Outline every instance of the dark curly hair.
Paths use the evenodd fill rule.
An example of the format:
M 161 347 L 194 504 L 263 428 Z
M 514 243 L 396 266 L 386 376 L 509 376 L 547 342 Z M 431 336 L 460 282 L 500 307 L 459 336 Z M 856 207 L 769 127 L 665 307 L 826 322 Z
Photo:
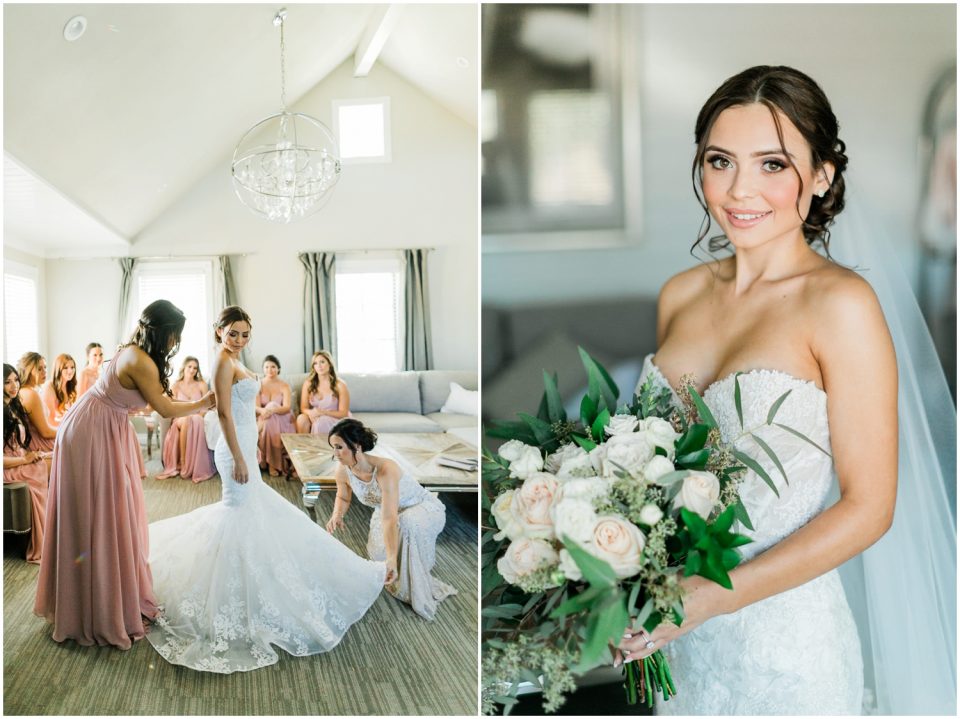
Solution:
M 136 345 L 150 356 L 157 368 L 163 392 L 169 396 L 171 392 L 169 386 L 169 377 L 172 372 L 170 360 L 179 350 L 180 341 L 186 318 L 182 311 L 170 302 L 162 299 L 151 303 L 143 310 L 135 330 L 126 346 Z
M 339 436 L 355 455 L 358 448 L 366 452 L 372 450 L 376 444 L 378 438 L 378 434 L 358 420 L 353 418 L 344 418 L 334 425 L 328 434 L 328 443 L 334 435 Z
M 279 372 L 281 368 L 280 362 L 276 356 L 271 354 L 267 354 L 261 364 L 266 364 L 267 362 L 271 362 L 277 366 Z
M 800 131 L 810 148 L 812 165 L 816 170 L 829 162 L 836 168 L 831 184 L 823 198 L 813 196 L 809 212 L 803 223 L 803 234 L 808 244 L 821 243 L 828 258 L 830 233 L 828 228 L 844 207 L 845 182 L 843 175 L 848 163 L 844 143 L 838 136 L 839 125 L 824 92 L 814 80 L 802 72 L 787 66 L 754 66 L 728 79 L 712 95 L 700 110 L 695 127 L 695 140 L 697 147 L 692 169 L 694 191 L 705 214 L 697 240 L 691 248 L 692 253 L 709 233 L 711 222 L 709 211 L 702 195 L 702 181 L 705 150 L 710 132 L 718 116 L 728 108 L 759 103 L 767 107 L 774 121 L 781 147 L 787 162 L 800 177 L 796 165 L 785 151 L 779 111 Z M 710 238 L 708 248 L 712 252 L 729 247 L 727 238 L 720 235 Z M 797 205 L 798 214 L 803 182 L 801 177 Z
M 3 445 L 15 450 L 18 446 L 25 448 L 29 446 L 32 437 L 27 413 L 17 395 L 9 400 L 5 397 L 3 413 Z M 5 383 L 10 376 L 15 375 L 19 384 L 19 374 L 11 364 L 3 363 L 3 378 Z M 21 442 L 19 426 L 24 428 L 24 434 Z

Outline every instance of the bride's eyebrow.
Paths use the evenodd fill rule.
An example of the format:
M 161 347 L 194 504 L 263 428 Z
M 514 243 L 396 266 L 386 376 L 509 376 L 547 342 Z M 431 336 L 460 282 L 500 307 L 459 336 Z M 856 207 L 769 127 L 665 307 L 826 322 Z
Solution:
M 794 159 L 793 153 L 785 152 L 780 148 L 758 151 L 751 153 L 750 157 L 759 157 L 773 155 L 787 156 Z M 705 148 L 704 152 L 708 152 L 712 151 L 722 153 L 736 158 L 736 153 L 714 145 L 711 145 Z

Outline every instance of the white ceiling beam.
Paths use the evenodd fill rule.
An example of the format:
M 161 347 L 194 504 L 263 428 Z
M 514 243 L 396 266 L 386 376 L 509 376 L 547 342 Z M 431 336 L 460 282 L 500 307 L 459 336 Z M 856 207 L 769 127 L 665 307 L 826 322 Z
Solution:
M 397 23 L 402 7 L 398 4 L 391 4 L 379 8 L 375 11 L 367 25 L 355 54 L 355 62 L 354 77 L 366 77 L 369 73 L 379 56 L 386 42 Z

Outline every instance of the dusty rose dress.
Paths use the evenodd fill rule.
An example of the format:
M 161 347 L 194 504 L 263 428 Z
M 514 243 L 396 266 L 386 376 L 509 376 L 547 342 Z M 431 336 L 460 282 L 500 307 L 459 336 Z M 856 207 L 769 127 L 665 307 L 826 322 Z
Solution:
M 207 446 L 203 414 L 196 414 L 174 420 L 166 433 L 162 453 L 164 470 L 156 479 L 164 479 L 179 475 L 196 483 L 209 479 L 216 474 L 212 451 Z M 204 393 L 201 384 L 197 383 L 192 393 L 179 384 L 176 391 L 176 399 L 183 401 L 195 401 L 201 399 Z M 179 458 L 180 445 L 179 440 L 181 431 L 186 431 L 185 457 Z
M 331 410 L 336 410 L 339 406 L 339 399 L 332 394 L 322 399 L 315 393 L 311 393 L 308 400 L 310 407 L 314 409 Z M 324 415 L 312 421 L 311 430 L 311 434 L 327 434 L 341 419 Z M 347 417 L 353 417 L 348 411 Z
M 10 468 L 3 468 L 3 483 L 22 482 L 27 483 L 30 494 L 32 506 L 32 524 L 30 541 L 27 550 L 27 561 L 36 564 L 40 562 L 48 487 L 48 470 L 46 462 L 42 461 L 36 463 Z M 4 444 L 3 451 L 4 456 L 21 457 L 25 455 L 26 450 L 18 444 L 14 449 Z M 22 443 L 25 432 L 20 425 L 20 438 Z
M 143 407 L 146 403 L 138 391 L 122 387 L 112 361 L 93 388 L 81 397 L 60 426 L 54 450 L 35 612 L 54 624 L 53 639 L 59 642 L 73 638 L 79 645 L 110 645 L 126 650 L 145 634 L 141 616 L 155 618 L 158 613 L 149 566 L 148 527 L 139 468 L 133 456 L 141 454 L 127 415 L 128 410 Z
M 274 414 L 268 417 L 261 425 L 258 436 L 258 449 L 260 453 L 260 461 L 266 464 L 270 470 L 283 474 L 288 474 L 291 470 L 291 463 L 282 446 L 281 433 L 295 433 L 296 429 L 291 411 L 284 414 Z M 262 408 L 272 407 L 277 408 L 282 406 L 283 394 L 279 393 L 272 395 L 266 392 L 262 392 L 257 395 L 258 405 Z
M 41 436 L 35 424 L 31 421 L 31 441 L 26 449 L 30 451 L 44 451 L 48 452 L 52 450 L 54 445 L 55 439 L 48 439 Z M 36 387 L 25 387 L 20 390 L 26 392 L 33 392 L 36 396 L 46 415 L 46 406 L 40 393 Z
M 78 398 L 88 390 L 94 386 L 99 376 L 99 372 L 90 367 L 86 367 L 81 371 L 79 372 L 77 392 Z

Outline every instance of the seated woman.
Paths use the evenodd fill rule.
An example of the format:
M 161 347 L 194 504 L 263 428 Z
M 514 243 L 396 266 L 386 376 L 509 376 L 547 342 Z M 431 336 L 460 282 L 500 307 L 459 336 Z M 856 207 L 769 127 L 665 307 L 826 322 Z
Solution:
M 357 420 L 344 418 L 329 431 L 328 441 L 339 464 L 335 473 L 337 491 L 333 512 L 326 526 L 331 533 L 344 526 L 343 518 L 355 493 L 361 503 L 373 508 L 368 537 L 367 550 L 370 559 L 387 563 L 387 591 L 398 599 L 410 604 L 415 612 L 427 620 L 434 619 L 438 602 L 457 592 L 453 587 L 434 578 L 431 573 L 435 563 L 436 539 L 445 524 L 445 507 L 435 495 L 424 488 L 392 460 L 367 454 L 376 444 L 377 434 Z
M 87 345 L 86 351 L 87 355 L 87 364 L 80 374 L 77 391 L 77 396 L 80 396 L 95 384 L 99 376 L 104 357 L 102 347 L 98 342 L 92 342 Z
M 258 431 L 258 446 L 260 453 L 260 467 L 268 469 L 270 476 L 291 475 L 291 462 L 284 450 L 280 437 L 281 433 L 295 433 L 296 429 L 291 412 L 291 387 L 278 377 L 281 366 L 279 360 L 273 355 L 266 355 L 263 364 L 264 375 L 257 398 L 256 412 Z
M 30 540 L 27 550 L 27 562 L 40 564 L 49 470 L 41 452 L 27 449 L 30 443 L 31 434 L 30 423 L 18 396 L 20 388 L 18 375 L 14 367 L 5 363 L 3 367 L 4 383 L 3 400 L 4 404 L 3 427 L 3 483 L 22 482 L 27 484 L 32 502 L 32 526 Z
M 191 479 L 195 483 L 208 479 L 216 473 L 212 453 L 207 446 L 203 416 L 207 412 L 203 411 L 186 416 L 174 419 L 165 435 L 162 451 L 164 470 L 156 479 L 163 479 L 179 475 L 185 479 Z M 181 401 L 196 401 L 206 395 L 209 389 L 201 374 L 198 359 L 188 355 L 184 360 L 178 377 L 171 389 L 174 399 Z
M 349 393 L 346 383 L 342 380 L 338 379 L 331 354 L 325 350 L 319 350 L 313 354 L 311 362 L 311 371 L 301 390 L 300 405 L 301 414 L 296 419 L 296 433 L 327 434 L 339 420 L 351 416 L 349 410 Z
M 47 375 L 45 358 L 37 352 L 27 352 L 18 361 L 17 372 L 20 382 L 19 400 L 27 414 L 30 433 L 27 449 L 37 451 L 52 451 L 57 430 L 48 423 L 44 405 L 38 390 L 46 380 Z
M 76 364 L 72 357 L 67 354 L 59 354 L 56 359 L 51 380 L 41 388 L 41 397 L 46 413 L 46 418 L 49 425 L 54 428 L 59 427 L 65 413 L 76 401 L 78 397 L 77 387 Z

